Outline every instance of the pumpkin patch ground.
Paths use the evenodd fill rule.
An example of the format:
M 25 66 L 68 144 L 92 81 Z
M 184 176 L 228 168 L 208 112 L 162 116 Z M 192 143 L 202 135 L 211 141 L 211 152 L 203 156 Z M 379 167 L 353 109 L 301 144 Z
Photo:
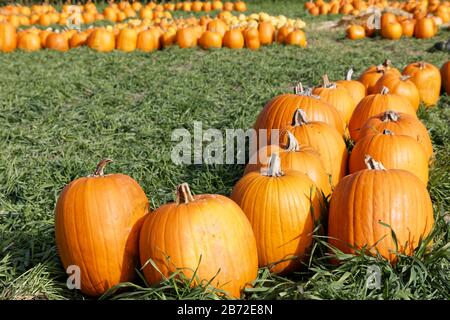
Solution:
M 230 2 L 211 1 L 206 6 L 199 1 L 143 9 L 140 4 L 117 4 L 118 10 L 105 10 L 103 15 L 109 19 L 145 18 L 153 13 L 199 21 L 201 16 L 254 15 L 261 21 L 253 22 L 242 16 L 228 24 L 215 21 L 211 30 L 193 26 L 164 34 L 154 29 L 123 28 L 115 34 L 106 27 L 78 34 L 69 39 L 64 32 L 32 31 L 15 36 L 11 25 L 0 27 L 0 52 L 0 78 L 0 300 L 50 299 L 344 299 L 450 299 L 450 111 L 448 51 L 431 50 L 436 42 L 449 40 L 450 30 L 444 20 L 450 12 L 449 2 L 430 0 L 429 5 L 444 18 L 430 37 L 402 37 L 395 41 L 389 40 L 402 23 L 393 21 L 391 33 L 371 38 L 363 28 L 333 27 L 332 33 L 322 26 L 350 15 L 361 1 L 344 1 L 340 15 L 337 1 L 320 1 L 305 5 L 306 0 L 251 0 Z M 286 143 L 264 148 L 254 164 L 240 163 L 235 153 L 232 164 L 174 163 L 172 155 L 180 137 L 173 136 L 178 128 L 193 135 L 200 125 L 203 131 L 216 128 L 225 136 L 226 129 L 279 128 Z M 23 7 L 16 23 L 26 29 L 31 19 L 57 29 L 53 14 L 34 17 Z M 80 263 L 82 288 L 77 291 L 76 267 Z M 85 21 L 103 20 L 104 16 L 84 14 Z M 292 25 L 281 26 L 281 14 L 292 21 Z M 377 272 L 377 283 L 371 283 L 373 272 Z M 94 21 L 99 27 L 110 23 Z M 174 264 L 184 264 L 185 272 Z M 194 159 L 194 147 L 188 157 Z M 98 4 L 103 11 L 107 4 Z

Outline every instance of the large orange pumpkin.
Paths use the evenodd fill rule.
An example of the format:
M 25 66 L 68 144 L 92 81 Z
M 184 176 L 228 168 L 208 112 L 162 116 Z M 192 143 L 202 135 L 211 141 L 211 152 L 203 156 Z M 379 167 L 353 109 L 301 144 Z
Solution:
M 368 119 L 365 123 L 360 132 L 359 139 L 366 136 L 373 135 L 383 132 L 386 129 L 397 135 L 406 135 L 416 139 L 417 142 L 423 146 L 428 158 L 431 158 L 433 153 L 432 143 L 427 129 L 421 121 L 416 117 L 409 114 L 388 110 L 388 111 L 378 114 Z
M 411 76 L 410 80 L 415 84 L 419 92 L 420 98 L 426 106 L 433 106 L 438 102 L 440 93 L 441 85 L 441 77 L 439 69 L 432 64 L 421 61 L 420 62 L 412 63 L 406 66 L 403 71 L 403 74 Z
M 66 186 L 58 198 L 55 211 L 55 230 L 57 249 L 65 269 L 72 265 L 80 267 L 81 283 L 81 291 L 85 294 L 92 296 L 98 296 L 119 282 L 130 281 L 135 277 L 135 269 L 138 256 L 138 237 L 143 217 L 149 210 L 148 200 L 144 192 L 137 182 L 127 175 L 119 174 L 103 175 L 103 168 L 111 160 L 103 160 L 98 165 L 94 175 L 77 179 Z
M 8 23 L 4 22 L 0 23 L 0 52 L 10 52 L 16 49 L 17 45 L 17 37 L 16 28 L 12 25 Z
M 433 210 L 431 200 L 426 188 L 422 181 L 414 175 L 407 171 L 398 169 L 386 169 L 369 156 L 366 160 L 367 169 L 359 171 L 342 179 L 335 189 L 331 198 L 329 212 L 328 229 L 329 243 L 335 247 L 346 253 L 355 253 L 354 248 L 361 249 L 365 247 L 368 252 L 381 254 L 385 258 L 393 262 L 397 261 L 395 251 L 412 256 L 414 250 L 419 244 L 420 239 L 429 235 L 434 223 Z M 391 235 L 395 232 L 395 238 Z
M 420 97 L 419 92 L 415 84 L 411 80 L 409 75 L 398 76 L 397 74 L 387 73 L 380 78 L 375 85 L 373 89 L 373 93 L 381 93 L 384 87 L 388 88 L 390 93 L 399 95 L 409 100 L 414 109 L 417 111 L 419 107 L 420 103 Z
M 345 142 L 341 134 L 334 128 L 323 122 L 315 121 L 309 121 L 305 112 L 301 109 L 297 109 L 293 116 L 293 124 L 289 126 L 284 127 L 283 130 L 287 130 L 292 133 L 301 145 L 309 146 L 315 149 L 319 154 L 326 171 L 331 177 L 331 185 L 333 186 L 337 184 L 340 179 L 346 175 L 347 169 L 347 160 L 348 154 Z M 282 140 L 282 144 L 286 145 L 286 143 Z
M 340 113 L 345 123 L 349 123 L 348 122 L 356 106 L 355 102 L 349 92 L 345 87 L 339 86 L 334 82 L 330 82 L 326 73 L 323 77 L 323 82 L 322 86 L 317 87 L 313 89 L 312 93 L 321 97 L 322 100 L 327 102 L 331 105 L 335 107 Z
M 301 172 L 307 175 L 325 195 L 326 197 L 331 194 L 330 179 L 326 172 L 319 154 L 316 150 L 308 146 L 300 146 L 297 140 L 291 132 L 287 131 L 288 138 L 286 148 L 282 149 L 275 145 L 271 145 L 261 148 L 255 156 L 251 157 L 245 169 L 244 174 L 254 171 L 264 170 L 268 166 L 269 160 L 269 156 L 273 153 L 278 153 L 281 161 L 281 166 L 286 170 L 293 170 Z
M 285 274 L 298 268 L 305 257 L 312 242 L 312 237 L 316 220 L 320 219 L 321 209 L 320 197 L 312 180 L 303 173 L 282 168 L 277 154 L 272 154 L 267 170 L 263 172 L 251 172 L 239 180 L 233 190 L 231 197 L 242 209 L 249 219 L 255 234 L 258 251 L 259 266 L 268 266 L 272 272 Z
M 401 169 L 409 171 L 418 176 L 426 185 L 428 182 L 428 157 L 423 147 L 412 137 L 404 135 L 397 135 L 385 128 L 384 131 L 374 135 L 365 136 L 358 141 L 352 151 L 349 161 L 349 172 L 352 173 L 365 169 L 365 156 L 368 154 L 382 162 L 387 169 Z
M 255 238 L 250 224 L 241 208 L 232 200 L 224 196 L 207 194 L 192 196 L 188 184 L 184 183 L 177 187 L 177 193 L 176 202 L 166 204 L 160 207 L 146 217 L 140 236 L 140 259 L 145 277 L 150 284 L 155 284 L 161 281 L 164 276 L 168 277 L 173 273 L 179 270 L 188 278 L 192 277 L 196 271 L 196 277 L 201 281 L 211 281 L 211 285 L 225 291 L 233 297 L 239 298 L 242 290 L 247 284 L 255 280 L 258 270 L 258 258 Z M 159 271 L 155 269 L 151 263 L 146 263 L 151 259 Z M 193 281 L 192 285 L 198 285 L 198 281 Z
M 295 94 L 283 94 L 276 97 L 267 103 L 259 115 L 254 126 L 255 130 L 267 129 L 267 143 L 276 144 L 279 142 L 277 140 L 271 141 L 272 129 L 279 129 L 292 123 L 293 115 L 298 108 L 302 108 L 305 112 L 308 118 L 312 121 L 321 121 L 326 123 L 335 128 L 342 135 L 344 135 L 345 129 L 345 125 L 339 112 L 331 105 L 323 101 L 320 97 L 312 95 L 310 90 L 304 90 L 300 82 L 295 89 Z
M 442 84 L 444 91 L 448 94 L 446 95 L 450 95 L 450 60 L 443 64 L 440 70 L 441 74 Z
M 352 68 L 347 72 L 345 80 L 340 80 L 336 81 L 337 86 L 340 86 L 346 88 L 349 93 L 352 97 L 356 106 L 366 95 L 367 94 L 367 90 L 366 88 L 360 81 L 352 80 L 353 70 Z
M 368 119 L 373 116 L 389 110 L 406 113 L 416 117 L 416 112 L 407 99 L 398 95 L 390 94 L 388 89 L 384 88 L 381 93 L 373 94 L 369 95 L 362 99 L 355 109 L 349 123 L 349 130 L 351 138 L 356 142 L 359 138 L 360 130 Z

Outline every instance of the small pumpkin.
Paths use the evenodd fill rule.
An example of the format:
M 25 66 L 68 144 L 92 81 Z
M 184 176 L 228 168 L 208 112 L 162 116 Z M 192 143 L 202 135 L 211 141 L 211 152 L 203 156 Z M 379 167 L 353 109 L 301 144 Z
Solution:
M 136 48 L 140 50 L 145 52 L 149 52 L 153 51 L 157 49 L 157 47 L 155 47 L 154 33 L 150 30 L 144 30 L 138 33 L 136 44 Z
M 204 32 L 203 33 L 199 40 L 199 45 L 204 49 L 217 48 L 221 48 L 222 46 L 222 36 L 217 32 L 208 31 L 208 30 Z
M 285 41 L 289 33 L 293 32 L 293 28 L 287 25 L 284 25 L 278 29 L 276 38 L 277 42 L 281 44 L 285 43 Z
M 256 50 L 260 48 L 259 32 L 258 29 L 254 28 L 247 28 L 244 32 L 245 47 L 252 50 Z
M 404 135 L 397 135 L 385 128 L 383 132 L 373 135 L 366 136 L 360 139 L 353 148 L 349 161 L 349 172 L 352 173 L 365 169 L 365 157 L 368 153 L 382 162 L 387 169 L 401 169 L 409 171 L 419 177 L 425 185 L 428 183 L 428 164 L 429 158 L 424 149 L 414 138 Z
M 90 296 L 98 296 L 119 282 L 130 281 L 135 278 L 135 270 L 138 254 L 139 231 L 142 224 L 142 219 L 149 211 L 149 202 L 144 192 L 137 182 L 127 175 L 121 174 L 104 174 L 103 169 L 111 160 L 107 159 L 100 161 L 94 174 L 74 180 L 64 188 L 57 201 L 55 211 L 55 233 L 58 252 L 65 269 L 73 264 L 80 268 L 81 276 L 81 292 Z
M 326 171 L 331 177 L 331 185 L 335 186 L 341 178 L 345 176 L 347 171 L 347 162 L 348 154 L 344 140 L 337 130 L 325 123 L 317 121 L 309 121 L 305 112 L 301 109 L 297 109 L 293 115 L 293 120 L 292 124 L 283 128 L 283 131 L 286 130 L 292 133 L 300 144 L 306 146 L 310 146 L 318 152 L 322 161 Z
M 112 32 L 102 28 L 99 28 L 90 33 L 90 34 L 87 40 L 87 44 L 89 48 L 102 52 L 109 52 L 115 49 L 115 37 L 113 33 Z
M 138 34 L 135 29 L 129 28 L 125 28 L 121 30 L 120 31 L 117 37 L 116 44 L 116 49 L 127 52 L 130 52 L 135 50 L 137 46 L 137 42 Z
M 389 74 L 384 75 L 378 80 L 373 89 L 374 93 L 380 93 L 384 87 L 388 88 L 390 93 L 399 95 L 409 100 L 414 109 L 417 111 L 419 107 L 420 103 L 420 97 L 419 92 L 416 86 L 410 79 L 411 77 L 407 75 L 398 76 L 397 74 L 387 73 Z
M 356 105 L 354 100 L 347 89 L 344 87 L 338 86 L 335 82 L 330 82 L 326 73 L 323 77 L 323 82 L 322 86 L 316 87 L 313 89 L 312 93 L 321 97 L 321 99 L 327 102 L 336 108 L 340 112 L 343 119 L 345 123 L 348 123 Z
M 424 39 L 431 38 L 435 36 L 437 32 L 437 27 L 434 21 L 434 19 L 428 17 L 425 17 L 418 19 L 416 23 L 414 32 L 414 36 L 419 39 Z
M 68 38 L 63 34 L 54 32 L 50 34 L 49 34 L 47 38 L 46 39 L 46 48 L 52 50 L 60 51 L 64 52 L 69 50 L 69 43 Z
M 260 39 L 261 46 L 262 45 L 270 45 L 274 41 L 275 33 L 275 29 L 271 22 L 265 21 L 263 21 L 259 23 L 258 28 Z
M 256 238 L 259 265 L 268 267 L 274 273 L 286 274 L 300 267 L 311 245 L 313 232 L 316 221 L 320 219 L 321 209 L 320 197 L 314 184 L 310 178 L 303 173 L 291 170 L 284 170 L 281 166 L 279 156 L 275 153 L 271 156 L 267 170 L 260 172 L 251 172 L 240 179 L 233 189 L 231 197 L 242 209 L 248 217 Z M 235 228 L 235 222 L 231 228 Z
M 214 32 L 218 32 L 223 37 L 228 29 L 228 27 L 226 23 L 219 19 L 214 19 L 207 24 L 207 30 Z
M 17 37 L 16 28 L 12 25 L 10 23 L 2 22 L 0 24 L 0 52 L 10 52 L 16 49 L 17 45 Z
M 294 45 L 302 47 L 306 47 L 307 45 L 307 41 L 305 33 L 301 30 L 294 30 L 288 34 L 285 40 L 285 43 L 288 45 Z
M 394 169 L 385 169 L 382 164 L 374 160 L 370 155 L 365 158 L 366 168 L 342 179 L 333 192 L 330 203 L 328 225 L 329 244 L 346 253 L 355 254 L 355 249 L 361 249 L 365 247 L 367 251 L 374 254 L 378 253 L 386 259 L 392 262 L 397 260 L 395 253 L 397 249 L 400 254 L 412 255 L 420 240 L 428 236 L 432 229 L 434 222 L 432 203 L 426 187 L 420 179 L 406 170 Z M 395 232 L 395 238 L 391 235 Z
M 80 47 L 85 45 L 87 41 L 89 34 L 88 32 L 77 32 L 71 37 L 69 41 L 69 45 L 71 49 L 74 48 Z
M 416 139 L 417 142 L 422 145 L 429 159 L 431 159 L 433 152 L 432 143 L 427 129 L 421 121 L 416 117 L 409 114 L 397 112 L 389 110 L 369 118 L 361 129 L 359 139 L 369 135 L 374 135 L 382 132 L 386 129 L 397 135 L 406 135 Z
M 381 34 L 383 38 L 391 40 L 397 40 L 401 38 L 403 32 L 402 25 L 398 22 L 391 22 L 381 27 Z
M 223 45 L 228 48 L 233 49 L 240 49 L 244 47 L 244 37 L 240 29 L 231 29 L 227 31 L 226 31 L 224 36 L 223 39 Z
M 30 52 L 40 50 L 41 48 L 40 38 L 38 34 L 30 32 L 26 32 L 26 33 L 20 36 L 18 40 L 17 48 Z
M 406 37 L 413 37 L 414 33 L 415 25 L 415 20 L 410 19 L 406 19 L 401 22 L 402 30 L 402 34 Z
M 366 36 L 364 27 L 359 25 L 349 25 L 351 26 L 347 27 L 346 32 L 347 38 L 349 38 L 351 40 L 357 40 L 364 39 Z
M 196 47 L 197 45 L 198 40 L 195 29 L 192 27 L 185 27 L 187 28 L 182 28 L 177 30 L 176 37 L 176 41 L 179 47 L 182 48 L 189 48 Z
M 349 93 L 352 97 L 356 106 L 366 95 L 367 94 L 367 90 L 365 86 L 360 82 L 356 80 L 352 80 L 353 71 L 352 67 L 351 69 L 349 69 L 346 75 L 345 80 L 340 80 L 336 81 L 337 86 L 340 86 L 346 88 Z
M 355 109 L 349 123 L 349 130 L 351 138 L 355 141 L 358 141 L 361 129 L 369 118 L 382 112 L 390 110 L 409 114 L 417 118 L 415 110 L 407 99 L 398 95 L 390 94 L 388 89 L 385 87 L 380 93 L 372 94 L 367 96 L 361 100 Z
M 408 75 L 411 77 L 410 79 L 416 86 L 419 92 L 420 98 L 424 103 L 427 107 L 434 106 L 438 102 L 440 93 L 441 85 L 441 77 L 439 69 L 432 64 L 421 61 L 413 63 L 406 66 L 403 71 L 403 75 Z
M 140 259 L 146 280 L 151 284 L 158 284 L 164 277 L 168 277 L 175 272 L 182 272 L 187 278 L 191 278 L 194 274 L 199 281 L 211 281 L 210 285 L 223 290 L 235 298 L 239 298 L 244 287 L 256 279 L 258 268 L 258 257 L 255 237 L 250 224 L 242 209 L 233 201 L 225 196 L 206 194 L 193 196 L 187 183 L 183 183 L 177 187 L 176 201 L 160 207 L 146 217 L 140 235 Z M 191 285 L 199 285 L 198 281 L 194 280 Z M 151 259 L 154 263 L 147 263 Z

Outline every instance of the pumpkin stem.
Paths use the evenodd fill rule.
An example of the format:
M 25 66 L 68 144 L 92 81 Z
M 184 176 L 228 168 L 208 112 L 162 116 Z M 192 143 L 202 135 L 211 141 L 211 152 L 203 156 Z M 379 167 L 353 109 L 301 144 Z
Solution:
M 314 95 L 312 93 L 312 88 L 304 88 L 301 82 L 294 87 L 294 93 L 297 95 L 306 96 L 311 97 L 316 99 L 320 99 L 320 96 Z
M 386 87 L 384 85 L 381 91 L 381 94 L 384 95 L 388 94 L 389 93 L 389 89 Z
M 419 61 L 418 63 L 419 69 L 424 69 L 425 68 L 425 64 L 424 61 Z
M 272 153 L 269 160 L 268 167 L 269 168 L 263 169 L 262 168 L 261 174 L 266 176 L 275 177 L 279 177 L 284 175 L 284 173 L 281 169 L 281 161 L 279 155 L 276 153 Z
M 294 92 L 296 95 L 300 95 L 300 94 L 304 93 L 304 89 L 302 84 L 300 81 L 294 88 Z
M 294 112 L 293 119 L 293 126 L 300 126 L 308 123 L 309 122 L 305 111 L 302 109 L 298 109 Z
M 384 65 L 382 66 L 386 68 L 390 67 L 391 63 L 391 60 L 387 59 L 385 59 L 382 65 Z
M 393 135 L 395 134 L 391 131 L 387 129 L 384 129 L 382 133 L 385 135 Z
M 176 204 L 184 203 L 186 204 L 190 202 L 194 201 L 194 199 L 190 190 L 188 183 L 183 183 L 179 185 L 178 184 L 176 191 Z
M 393 121 L 394 122 L 398 121 L 399 118 L 399 114 L 397 112 L 390 110 L 389 110 L 385 112 L 382 117 L 382 121 L 385 122 Z
M 284 150 L 289 151 L 293 151 L 297 152 L 300 151 L 300 146 L 297 140 L 293 134 L 289 131 L 286 131 L 287 137 L 287 148 Z
M 347 81 L 351 81 L 352 80 L 352 76 L 354 72 L 353 68 L 350 68 L 347 73 L 346 75 L 346 79 Z
M 324 74 L 323 77 L 323 87 L 326 88 L 335 88 L 336 86 L 336 84 L 331 82 L 329 79 L 328 75 L 326 74 Z
M 114 161 L 111 159 L 102 159 L 97 165 L 95 172 L 94 172 L 93 176 L 104 176 L 104 168 L 110 163 Z
M 386 169 L 381 162 L 378 162 L 373 159 L 370 155 L 365 155 L 365 159 L 364 160 L 367 167 L 367 169 L 372 170 L 386 170 Z

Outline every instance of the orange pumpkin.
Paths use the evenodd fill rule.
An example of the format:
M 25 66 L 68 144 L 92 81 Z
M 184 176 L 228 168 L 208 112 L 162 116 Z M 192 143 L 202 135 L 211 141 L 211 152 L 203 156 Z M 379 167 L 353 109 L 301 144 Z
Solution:
M 420 39 L 424 39 L 431 38 L 435 36 L 437 32 L 437 27 L 433 19 L 428 17 L 424 17 L 422 18 L 417 20 L 415 27 L 414 34 L 415 37 Z
M 199 45 L 204 49 L 217 48 L 221 48 L 222 46 L 222 38 L 220 34 L 221 33 L 209 31 L 208 30 L 204 32 L 203 33 L 199 40 Z
M 81 275 L 81 291 L 85 294 L 92 296 L 98 296 L 119 282 L 130 281 L 135 278 L 135 269 L 138 256 L 138 236 L 143 217 L 149 210 L 148 200 L 144 192 L 137 182 L 127 175 L 119 174 L 103 175 L 103 168 L 111 160 L 103 160 L 98 164 L 97 169 L 93 175 L 77 179 L 66 186 L 58 198 L 55 211 L 55 233 L 58 252 L 65 269 L 72 265 L 79 266 Z
M 89 33 L 87 32 L 77 32 L 70 38 L 69 43 L 69 47 L 72 48 L 76 48 L 82 46 L 86 44 Z
M 216 19 L 211 21 L 207 24 L 207 30 L 214 32 L 218 32 L 222 37 L 224 36 L 226 31 L 228 30 L 228 26 L 222 20 Z
M 352 80 L 353 70 L 352 68 L 347 72 L 345 80 L 340 80 L 336 81 L 337 86 L 340 86 L 346 88 L 349 93 L 352 97 L 355 104 L 355 106 L 365 97 L 367 93 L 367 89 L 366 88 L 361 82 L 354 80 Z
M 421 61 L 420 62 L 412 63 L 406 66 L 403 72 L 404 75 L 408 75 L 411 77 L 410 79 L 416 86 L 419 92 L 420 98 L 424 103 L 427 107 L 434 106 L 438 102 L 440 93 L 441 83 L 441 77 L 439 69 L 432 64 Z
M 306 47 L 307 46 L 307 42 L 305 33 L 301 30 L 294 30 L 288 34 L 285 41 L 287 45 L 294 45 L 302 47 Z
M 313 148 L 318 152 L 323 163 L 326 171 L 331 177 L 331 185 L 335 186 L 341 178 L 346 175 L 347 167 L 347 160 L 348 154 L 345 142 L 343 138 L 336 129 L 322 122 L 309 121 L 305 112 L 301 109 L 297 109 L 293 116 L 293 124 L 285 127 L 283 129 L 291 132 L 301 145 L 309 146 Z
M 192 196 L 188 186 L 185 182 L 177 187 L 177 193 L 176 202 L 169 203 L 160 207 L 146 217 L 140 236 L 140 259 L 146 280 L 151 284 L 158 284 L 164 277 L 168 277 L 175 272 L 182 272 L 188 278 L 195 276 L 200 281 L 211 281 L 210 285 L 223 290 L 233 297 L 239 298 L 243 288 L 256 279 L 258 268 L 258 257 L 255 237 L 250 224 L 244 213 L 238 205 L 230 199 L 221 195 L 213 195 L 207 194 Z M 198 285 L 199 281 L 193 280 L 192 285 Z M 147 263 L 151 258 L 153 263 Z
M 134 51 L 136 49 L 137 43 L 138 34 L 136 30 L 129 28 L 125 28 L 121 30 L 120 31 L 117 37 L 116 44 L 116 49 L 123 51 L 128 52 Z
M 394 94 L 390 94 L 388 89 L 384 88 L 381 93 L 369 95 L 362 99 L 355 109 L 349 123 L 349 130 L 351 138 L 355 141 L 359 140 L 360 130 L 368 119 L 373 116 L 389 110 L 406 113 L 416 117 L 416 113 L 410 102 L 405 98 Z
M 150 52 L 156 50 L 155 44 L 154 33 L 150 30 L 144 30 L 138 33 L 136 44 L 136 48 L 142 51 L 146 52 Z
M 234 7 L 235 11 L 241 12 L 245 12 L 247 9 L 246 3 L 243 1 L 237 1 L 236 3 L 235 1 Z
M 422 181 L 408 171 L 397 169 L 385 169 L 382 164 L 375 161 L 369 156 L 365 159 L 367 169 L 359 171 L 342 179 L 335 189 L 331 198 L 329 211 L 328 228 L 329 244 L 346 253 L 355 253 L 354 248 L 361 249 L 365 247 L 367 251 L 374 254 L 378 253 L 385 258 L 393 262 L 397 259 L 395 252 L 412 255 L 421 238 L 428 236 L 434 224 L 433 210 L 431 200 L 426 188 Z M 395 232 L 395 238 L 391 235 Z
M 256 238 L 259 266 L 268 266 L 271 272 L 284 274 L 299 268 L 302 260 L 304 260 L 312 243 L 312 237 L 315 226 L 316 220 L 320 219 L 321 211 L 320 197 L 312 180 L 306 174 L 293 170 L 287 170 L 281 167 L 279 158 L 277 154 L 272 154 L 267 170 L 263 172 L 251 172 L 244 176 L 234 187 L 231 197 L 243 210 L 251 223 Z
M 244 37 L 240 29 L 232 29 L 227 31 L 226 32 L 223 38 L 223 45 L 228 48 L 233 49 L 240 49 L 244 47 Z
M 50 33 L 46 39 L 46 43 L 45 47 L 52 50 L 60 51 L 64 52 L 69 50 L 69 42 L 67 36 L 63 34 L 59 33 Z
M 98 29 L 96 29 L 92 32 L 90 34 L 87 40 L 87 45 L 92 49 L 102 52 L 109 52 L 115 49 L 115 37 L 113 33 L 105 29 L 101 28 Z
M 260 41 L 261 45 L 270 45 L 274 41 L 275 31 L 274 27 L 271 23 L 266 21 L 263 21 L 259 23 L 258 28 Z
M 367 93 L 369 94 L 373 93 L 373 89 L 376 83 L 384 74 L 389 73 L 394 73 L 399 75 L 401 74 L 399 70 L 391 66 L 390 60 L 386 59 L 383 64 L 375 66 L 375 65 L 370 67 L 363 72 L 358 80 L 359 81 L 364 84 L 367 89 Z
M 402 34 L 407 37 L 413 37 L 414 33 L 415 25 L 415 20 L 408 19 L 401 22 L 402 30 Z
M 276 38 L 277 42 L 281 44 L 285 43 L 285 41 L 289 33 L 291 33 L 293 30 L 293 28 L 289 26 L 285 25 L 278 29 Z
M 254 28 L 249 28 L 244 31 L 244 33 L 245 47 L 252 50 L 256 50 L 260 48 L 259 32 L 258 29 Z
M 365 34 L 365 30 L 363 26 L 357 25 L 349 25 L 351 26 L 347 27 L 346 32 L 347 38 L 354 40 L 364 39 L 366 35 Z
M 416 86 L 413 82 L 409 80 L 410 76 L 407 75 L 399 76 L 395 74 L 389 73 L 380 78 L 375 85 L 373 89 L 374 93 L 381 93 L 383 87 L 388 88 L 390 93 L 399 95 L 409 100 L 414 109 L 417 111 L 419 107 L 420 103 L 420 97 L 419 92 Z
M 198 39 L 196 33 L 196 32 L 192 27 L 188 27 L 186 28 L 178 29 L 176 35 L 176 41 L 179 47 L 182 48 L 189 48 L 196 47 L 197 45 Z
M 17 37 L 16 28 L 12 25 L 8 23 L 2 22 L 0 24 L 0 52 L 10 52 L 16 49 L 17 45 Z
M 383 38 L 393 40 L 397 40 L 401 38 L 403 30 L 401 24 L 397 22 L 391 22 L 381 27 L 381 34 Z
M 26 33 L 20 36 L 18 40 L 17 48 L 21 49 L 25 51 L 29 51 L 30 52 L 40 50 L 41 48 L 40 38 L 38 34 L 30 32 L 26 32 Z
M 408 114 L 388 110 L 388 111 L 375 115 L 367 120 L 361 130 L 359 139 L 366 136 L 371 136 L 382 132 L 386 129 L 397 135 L 406 135 L 415 139 L 424 149 L 428 159 L 431 159 L 433 152 L 432 143 L 427 129 L 420 120 L 413 116 Z

